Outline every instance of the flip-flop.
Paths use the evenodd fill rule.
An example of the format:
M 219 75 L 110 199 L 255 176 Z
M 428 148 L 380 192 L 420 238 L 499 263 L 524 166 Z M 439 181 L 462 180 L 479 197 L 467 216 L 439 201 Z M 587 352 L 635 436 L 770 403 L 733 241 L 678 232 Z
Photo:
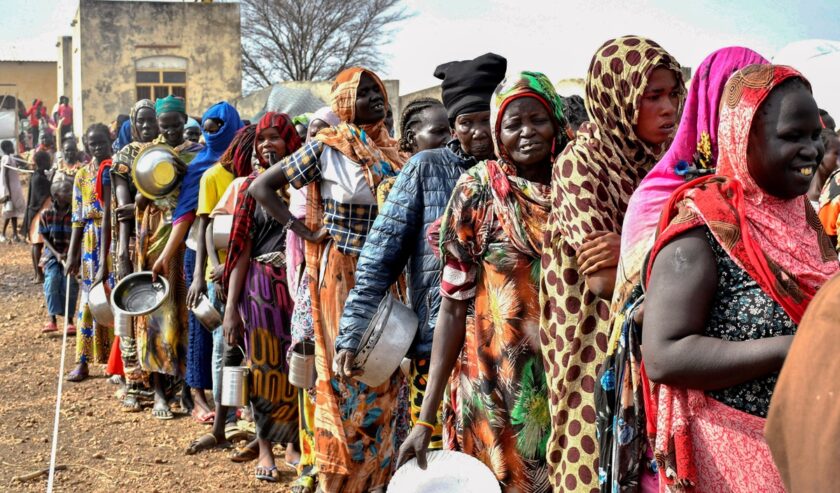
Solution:
M 121 411 L 126 412 L 142 412 L 142 406 L 138 400 L 133 396 L 126 396 L 123 400 L 121 404 Z
M 51 333 L 59 331 L 56 324 L 52 322 L 48 322 L 41 331 L 42 335 L 43 334 Z
M 232 462 L 237 463 L 244 463 L 249 462 L 255 460 L 259 457 L 259 451 L 250 448 L 246 447 L 237 447 L 232 454 L 230 458 Z
M 171 420 L 175 418 L 171 410 L 168 408 L 164 409 L 154 408 L 152 410 L 152 416 L 157 419 L 162 420 Z
M 75 336 L 77 332 L 76 329 L 75 325 L 71 324 L 69 324 L 66 329 L 68 337 L 69 336 Z
M 267 467 L 259 465 L 255 467 L 255 475 L 256 479 L 263 481 L 274 483 L 278 482 L 280 474 L 276 466 Z
M 201 412 L 196 406 L 191 413 L 191 415 L 195 421 L 201 424 L 213 424 L 215 417 L 215 412 L 211 411 L 210 412 L 206 412 L 202 415 L 198 414 Z

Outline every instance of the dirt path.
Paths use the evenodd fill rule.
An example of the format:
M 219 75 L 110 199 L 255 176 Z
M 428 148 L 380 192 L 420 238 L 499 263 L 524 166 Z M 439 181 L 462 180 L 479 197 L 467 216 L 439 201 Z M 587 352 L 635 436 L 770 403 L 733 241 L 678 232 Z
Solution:
M 290 469 L 284 470 L 281 485 L 272 485 L 256 481 L 253 476 L 254 463 L 238 465 L 228 461 L 228 451 L 207 452 L 194 456 L 185 456 L 183 450 L 190 441 L 210 429 L 186 417 L 164 422 L 155 420 L 147 413 L 122 413 L 114 396 L 117 387 L 107 383 L 103 367 L 97 365 L 91 368 L 92 377 L 83 383 L 64 383 L 57 463 L 68 465 L 67 470 L 56 473 L 55 491 L 111 492 L 119 491 L 169 492 L 216 491 L 289 491 L 285 485 L 295 477 Z M 39 333 L 47 317 L 41 284 L 32 284 L 28 245 L 0 245 L 0 405 L 0 491 L 45 491 L 46 477 L 22 483 L 13 482 L 12 478 L 48 467 L 56 396 L 61 337 L 57 335 L 45 336 Z M 75 338 L 68 338 L 66 370 L 72 369 L 75 356 Z M 278 466 L 282 468 L 282 451 L 277 446 Z

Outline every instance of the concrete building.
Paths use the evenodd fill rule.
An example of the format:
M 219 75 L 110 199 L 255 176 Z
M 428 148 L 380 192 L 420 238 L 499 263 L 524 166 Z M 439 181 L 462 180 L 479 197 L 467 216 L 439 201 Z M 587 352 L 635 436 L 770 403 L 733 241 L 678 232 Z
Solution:
M 56 92 L 56 61 L 30 60 L 17 60 L 0 56 L 0 95 L 11 96 L 17 96 L 28 108 L 36 98 L 43 101 L 49 113 L 59 98 Z
M 52 69 L 61 71 L 59 92 L 68 87 L 72 90 L 71 104 L 74 108 L 74 131 L 79 134 L 90 124 L 97 122 L 109 123 L 121 113 L 127 114 L 134 102 L 142 98 L 156 99 L 171 94 L 186 98 L 188 114 L 199 115 L 215 102 L 237 98 L 241 92 L 240 8 L 238 3 L 182 3 L 137 1 L 81 0 L 72 24 L 72 35 L 69 50 L 66 38 L 59 40 L 58 65 Z M 57 83 L 54 71 L 52 82 L 53 89 Z M 68 65 L 71 69 L 68 83 Z

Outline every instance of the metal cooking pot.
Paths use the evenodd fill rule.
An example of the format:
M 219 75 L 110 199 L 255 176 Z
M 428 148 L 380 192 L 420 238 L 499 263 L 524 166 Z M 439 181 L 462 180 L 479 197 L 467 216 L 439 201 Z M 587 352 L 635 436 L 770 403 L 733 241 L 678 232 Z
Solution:
M 247 406 L 249 402 L 248 375 L 250 371 L 248 367 L 242 366 L 227 366 L 223 368 L 221 395 L 221 405 L 231 407 L 242 407 Z
M 175 190 L 183 175 L 184 166 L 173 151 L 166 145 L 159 144 L 146 147 L 136 157 L 132 166 L 132 176 L 138 190 L 142 195 L 152 200 L 159 199 L 165 197 Z
M 366 331 L 362 337 L 355 357 L 354 368 L 363 370 L 363 374 L 354 378 L 372 387 L 381 385 L 399 368 L 413 341 L 417 331 L 419 321 L 417 316 L 409 307 L 394 299 L 392 295 L 386 294 Z
M 232 229 L 233 215 L 225 214 L 221 215 L 213 216 L 212 227 L 212 236 L 215 249 L 220 250 L 227 250 L 229 246 L 230 237 Z
M 221 315 L 206 295 L 202 294 L 199 299 L 199 303 L 195 306 L 191 307 L 191 311 L 203 326 L 205 328 L 211 332 L 222 325 L 223 320 Z
M 121 280 L 113 289 L 111 293 L 111 301 L 114 307 L 129 316 L 134 317 L 147 315 L 161 311 L 172 312 L 173 317 L 177 317 L 175 304 L 170 295 L 170 284 L 164 276 L 157 276 L 157 281 L 152 282 L 152 273 L 147 270 L 130 274 Z
M 104 281 L 100 281 L 92 286 L 88 295 L 88 302 L 91 313 L 97 324 L 107 327 L 114 327 L 114 315 L 110 303 L 110 290 Z

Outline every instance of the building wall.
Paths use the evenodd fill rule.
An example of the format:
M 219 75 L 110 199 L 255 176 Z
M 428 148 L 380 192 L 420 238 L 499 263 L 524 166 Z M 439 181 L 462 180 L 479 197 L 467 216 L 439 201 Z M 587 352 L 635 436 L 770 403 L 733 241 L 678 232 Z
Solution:
M 70 97 L 72 94 L 72 36 L 64 36 L 59 38 L 56 46 L 57 48 L 57 60 L 56 72 L 57 84 L 56 88 L 57 92 L 57 96 L 66 96 Z
M 30 61 L 0 61 L 0 94 L 14 95 L 16 92 L 18 98 L 24 102 L 28 109 L 34 99 L 41 99 L 49 112 L 57 101 L 56 86 L 56 62 Z
M 74 68 L 79 67 L 80 83 L 73 85 L 77 111 L 81 108 L 81 120 L 85 126 L 95 122 L 111 122 L 120 113 L 127 113 L 136 100 L 136 85 L 135 70 L 137 61 L 153 56 L 180 57 L 186 61 L 186 86 L 187 112 L 192 115 L 199 115 L 213 103 L 238 97 L 241 91 L 240 15 L 238 3 L 211 3 L 116 2 L 97 0 L 81 0 L 78 15 L 78 30 L 74 31 L 73 48 L 79 50 L 78 63 Z

